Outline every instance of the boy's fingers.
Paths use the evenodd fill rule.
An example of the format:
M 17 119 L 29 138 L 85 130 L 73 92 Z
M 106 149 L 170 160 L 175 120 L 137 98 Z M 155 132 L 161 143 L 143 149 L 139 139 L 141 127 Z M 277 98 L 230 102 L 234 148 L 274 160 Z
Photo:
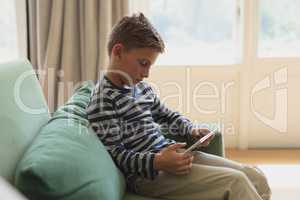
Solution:
M 210 130 L 205 128 L 201 129 L 200 128 L 200 132 L 201 132 L 206 134 L 210 132 Z
M 174 174 L 178 175 L 186 175 L 190 173 L 190 170 L 185 170 L 183 171 L 179 171 Z
M 181 166 L 186 166 L 190 164 L 190 162 L 191 164 L 190 159 L 187 159 L 183 160 L 180 162 L 179 163 L 180 166 L 183 167 Z
M 167 148 L 170 150 L 176 150 L 184 147 L 185 145 L 186 147 L 186 143 L 176 143 L 171 145 Z
M 178 167 L 176 171 L 181 171 L 190 170 L 192 166 L 192 163 L 187 163 L 189 164 L 186 164 L 180 167 Z
M 211 137 L 211 140 L 215 138 L 215 134 L 214 133 Z
M 189 159 L 193 157 L 194 156 L 190 153 L 185 153 L 187 154 L 183 154 L 183 159 Z
M 182 160 L 190 160 L 192 156 L 193 157 L 192 155 L 187 155 L 183 154 Z
M 184 165 L 182 166 L 187 165 L 188 165 L 192 164 L 193 158 L 194 157 L 191 157 L 187 158 L 181 161 L 180 164 L 180 165 Z
M 203 143 L 204 146 L 208 146 L 213 139 L 214 139 L 214 135 L 213 134 L 210 138 L 209 136 L 209 139 Z

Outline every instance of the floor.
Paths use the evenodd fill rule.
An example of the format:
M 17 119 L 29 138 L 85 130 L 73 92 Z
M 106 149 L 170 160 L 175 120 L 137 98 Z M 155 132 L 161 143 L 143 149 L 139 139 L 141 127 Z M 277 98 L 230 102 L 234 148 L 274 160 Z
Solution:
M 273 193 L 272 200 L 296 200 L 300 199 L 300 149 L 294 150 L 285 149 L 277 150 L 258 150 L 260 149 L 252 150 L 246 150 L 226 149 L 226 157 L 230 159 L 249 164 L 254 164 L 259 166 L 263 170 L 267 177 L 269 181 Z

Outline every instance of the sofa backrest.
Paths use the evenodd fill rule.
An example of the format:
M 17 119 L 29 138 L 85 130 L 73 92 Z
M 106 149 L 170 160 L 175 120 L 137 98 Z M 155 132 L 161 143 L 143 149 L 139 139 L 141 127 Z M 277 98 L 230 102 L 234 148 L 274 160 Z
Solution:
M 0 64 L 0 175 L 10 182 L 12 183 L 15 170 L 17 164 L 39 130 L 49 120 L 50 116 L 48 109 L 40 84 L 30 63 L 26 60 L 17 61 L 3 64 Z

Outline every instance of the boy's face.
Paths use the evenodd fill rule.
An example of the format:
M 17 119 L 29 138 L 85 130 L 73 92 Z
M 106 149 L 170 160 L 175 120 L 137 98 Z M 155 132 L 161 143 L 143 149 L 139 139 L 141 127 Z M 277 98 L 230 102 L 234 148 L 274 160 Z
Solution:
M 130 50 L 126 50 L 122 48 L 117 57 L 117 61 L 118 69 L 125 73 L 128 77 L 121 76 L 120 79 L 122 79 L 123 84 L 129 85 L 132 84 L 136 84 L 149 76 L 150 67 L 154 64 L 159 54 L 159 52 L 153 49 L 149 48 L 138 48 Z

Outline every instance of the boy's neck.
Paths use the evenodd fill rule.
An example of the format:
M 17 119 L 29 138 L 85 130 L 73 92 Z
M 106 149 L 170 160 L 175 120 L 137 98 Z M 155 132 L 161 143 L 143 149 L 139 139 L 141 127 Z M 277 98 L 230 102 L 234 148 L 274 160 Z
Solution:
M 119 87 L 123 87 L 124 85 L 122 82 L 122 81 L 119 76 L 118 77 L 115 73 L 109 72 L 107 74 L 106 72 L 106 77 L 115 85 Z
M 119 73 L 117 72 L 120 70 L 116 68 L 115 65 L 111 64 L 109 64 L 108 72 L 106 74 L 107 78 L 114 84 L 119 87 L 123 87 L 125 84 L 122 79 Z

